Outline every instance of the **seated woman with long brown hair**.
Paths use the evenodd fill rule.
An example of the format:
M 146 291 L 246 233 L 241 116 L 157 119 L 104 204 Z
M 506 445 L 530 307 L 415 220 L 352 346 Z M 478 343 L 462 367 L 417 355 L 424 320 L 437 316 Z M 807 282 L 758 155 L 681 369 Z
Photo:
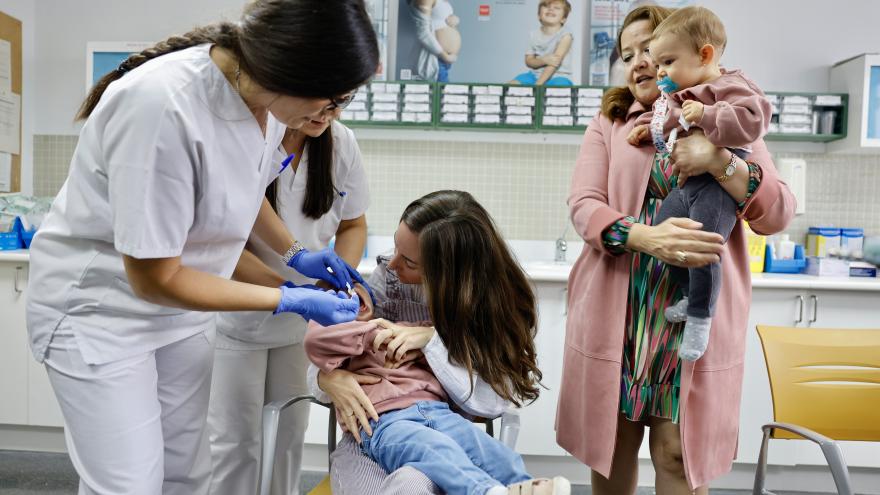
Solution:
M 439 191 L 418 199 L 406 208 L 395 236 L 395 255 L 388 265 L 402 281 L 421 282 L 427 300 L 428 318 L 433 326 L 406 326 L 378 320 L 326 327 L 312 326 L 306 334 L 305 349 L 311 360 L 326 374 L 340 367 L 377 378 L 371 383 L 362 383 L 365 394 L 378 416 L 359 426 L 352 405 L 337 403 L 338 422 L 360 442 L 362 451 L 389 473 L 407 465 L 421 471 L 445 493 L 490 494 L 524 493 L 561 495 L 570 493 L 570 484 L 562 477 L 534 481 L 526 471 L 521 456 L 471 425 L 470 421 L 450 409 L 449 401 L 475 413 L 470 395 L 485 399 L 487 389 L 503 403 L 521 404 L 537 398 L 541 373 L 537 367 L 534 340 L 536 317 L 535 297 L 523 272 L 508 249 L 485 209 L 467 192 Z M 433 364 L 445 360 L 466 370 L 465 378 L 446 390 L 448 369 L 435 372 Z M 379 314 L 386 303 L 383 298 L 394 291 L 384 290 L 380 270 L 370 279 L 377 295 Z

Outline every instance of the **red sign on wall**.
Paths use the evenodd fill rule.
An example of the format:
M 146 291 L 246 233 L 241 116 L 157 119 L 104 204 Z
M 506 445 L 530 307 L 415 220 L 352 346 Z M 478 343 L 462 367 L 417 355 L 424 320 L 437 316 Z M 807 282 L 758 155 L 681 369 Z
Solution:
M 481 4 L 483 5 L 479 5 L 479 16 L 484 17 L 488 17 L 490 14 L 490 5 L 486 4 Z

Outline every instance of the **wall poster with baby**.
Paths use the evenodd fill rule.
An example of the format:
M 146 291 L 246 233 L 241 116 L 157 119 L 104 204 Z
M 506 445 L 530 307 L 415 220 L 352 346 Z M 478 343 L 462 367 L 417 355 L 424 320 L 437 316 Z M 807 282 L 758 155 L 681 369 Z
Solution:
M 583 83 L 586 66 L 583 62 L 585 47 L 583 40 L 586 32 L 586 2 L 578 0 L 398 0 L 396 41 L 390 61 L 389 74 L 400 80 L 423 80 L 444 82 L 578 85 Z
M 589 74 L 584 79 L 584 84 L 594 86 L 621 86 L 625 84 L 623 77 L 623 65 L 616 51 L 616 40 L 617 34 L 627 14 L 633 9 L 645 4 L 653 4 L 673 8 L 678 8 L 694 4 L 693 0 L 590 0 L 590 22 L 589 37 L 582 38 L 580 42 L 589 54 L 586 70 Z

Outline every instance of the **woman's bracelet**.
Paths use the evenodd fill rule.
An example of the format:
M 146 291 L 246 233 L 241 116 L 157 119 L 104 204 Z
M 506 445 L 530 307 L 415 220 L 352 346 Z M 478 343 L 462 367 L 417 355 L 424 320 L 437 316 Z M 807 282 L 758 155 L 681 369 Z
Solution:
M 283 262 L 286 266 L 290 266 L 290 262 L 296 254 L 305 249 L 305 247 L 298 241 L 294 241 L 293 245 L 284 253 L 281 258 Z

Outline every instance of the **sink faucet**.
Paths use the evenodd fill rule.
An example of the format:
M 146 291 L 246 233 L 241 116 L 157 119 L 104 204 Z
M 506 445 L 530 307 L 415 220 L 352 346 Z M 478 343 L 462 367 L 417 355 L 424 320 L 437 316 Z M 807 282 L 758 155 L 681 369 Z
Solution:
M 555 256 L 554 261 L 558 263 L 564 263 L 566 260 L 567 243 L 564 238 L 561 237 L 556 240 L 556 245 Z

